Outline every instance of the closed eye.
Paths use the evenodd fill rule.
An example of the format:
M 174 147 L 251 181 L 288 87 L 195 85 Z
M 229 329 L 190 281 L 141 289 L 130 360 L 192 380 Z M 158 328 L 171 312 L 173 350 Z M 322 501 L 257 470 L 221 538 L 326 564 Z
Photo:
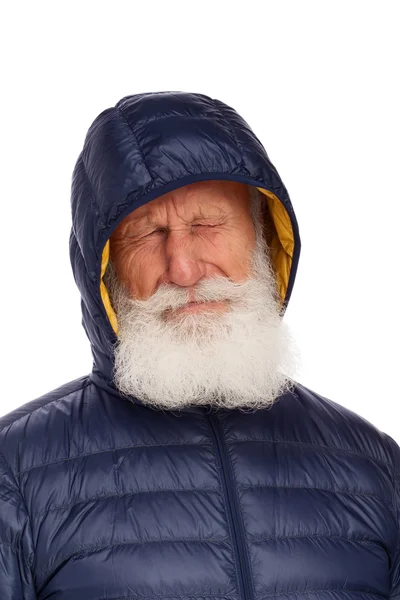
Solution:
M 196 224 L 191 225 L 192 232 L 198 228 L 203 229 L 210 228 L 214 228 L 218 226 L 219 224 L 200 223 L 196 223 Z M 161 228 L 157 228 L 143 236 L 146 238 L 153 237 L 154 237 L 160 234 L 164 234 L 168 231 L 167 230 L 166 228 L 159 227 Z
M 166 231 L 166 229 L 164 228 L 158 228 L 154 230 L 145 235 L 144 237 L 150 237 L 160 233 L 165 233 Z
M 206 223 L 202 224 L 196 224 L 192 225 L 192 228 L 213 228 L 219 226 L 216 224 L 211 224 Z

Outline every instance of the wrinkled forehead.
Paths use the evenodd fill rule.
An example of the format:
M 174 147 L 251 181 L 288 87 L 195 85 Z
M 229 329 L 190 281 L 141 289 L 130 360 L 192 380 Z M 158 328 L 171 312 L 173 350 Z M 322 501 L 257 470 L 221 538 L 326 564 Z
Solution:
M 241 209 L 249 203 L 249 185 L 230 181 L 216 181 L 212 180 L 198 182 L 189 184 L 168 192 L 137 208 L 128 215 L 125 220 L 137 221 L 143 218 L 149 217 L 172 210 L 177 211 L 183 217 L 186 215 L 194 217 L 202 216 L 206 213 L 210 215 L 218 216 L 230 209 L 236 208 Z

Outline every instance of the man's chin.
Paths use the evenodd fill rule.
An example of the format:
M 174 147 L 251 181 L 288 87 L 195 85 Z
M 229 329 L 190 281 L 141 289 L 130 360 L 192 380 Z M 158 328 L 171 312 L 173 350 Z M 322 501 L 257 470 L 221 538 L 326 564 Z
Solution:
M 181 352 L 185 355 L 194 351 L 201 351 L 208 352 L 213 350 L 217 351 L 217 344 L 229 339 L 231 328 L 225 314 L 188 313 L 183 313 L 177 315 L 164 323 L 164 330 L 163 341 L 167 350 L 177 352 Z

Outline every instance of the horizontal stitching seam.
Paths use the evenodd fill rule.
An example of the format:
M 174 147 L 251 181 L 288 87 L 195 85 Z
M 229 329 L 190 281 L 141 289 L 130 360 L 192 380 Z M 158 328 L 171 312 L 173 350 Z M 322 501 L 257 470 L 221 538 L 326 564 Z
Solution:
M 91 502 L 94 502 L 100 499 L 121 498 L 142 494 L 143 495 L 157 493 L 199 492 L 205 492 L 220 493 L 220 490 L 215 488 L 208 488 L 205 487 L 201 488 L 194 488 L 172 489 L 144 490 L 135 491 L 122 494 L 99 495 L 75 502 L 69 504 L 50 507 L 36 514 L 37 517 L 41 516 L 48 513 L 73 507 L 79 504 L 87 504 Z
M 134 545 L 145 545 L 151 543 L 184 543 L 188 542 L 207 543 L 225 543 L 230 542 L 230 538 L 228 536 L 224 538 L 176 538 L 172 539 L 154 538 L 146 540 L 141 540 L 135 541 L 131 540 L 114 544 L 106 544 L 100 545 L 98 544 L 90 546 L 82 546 L 78 548 L 72 553 L 64 557 L 51 567 L 47 565 L 37 572 L 37 576 L 47 576 L 46 570 L 50 569 L 55 570 L 65 561 L 77 556 L 86 556 L 87 554 L 111 548 L 115 548 L 123 546 Z
M 274 440 L 262 438 L 258 439 L 253 438 L 248 440 L 228 440 L 228 443 L 233 443 L 260 442 L 264 442 L 276 444 L 278 443 L 291 444 L 301 445 L 319 448 L 336 451 L 343 452 L 347 454 L 352 454 L 382 464 L 391 468 L 392 466 L 390 462 L 379 459 L 368 454 L 366 454 L 349 449 L 341 447 L 331 446 L 324 445 L 311 442 L 307 442 L 292 440 Z
M 158 447 L 183 446 L 199 446 L 210 447 L 212 446 L 211 442 L 174 442 L 168 443 L 161 444 L 131 444 L 124 446 L 113 447 L 99 450 L 98 451 L 86 453 L 75 456 L 62 458 L 37 465 L 35 465 L 24 470 L 19 473 L 20 476 L 35 469 L 50 465 L 69 461 L 105 453 L 114 452 L 120 450 L 139 448 L 153 448 Z
M 238 487 L 241 489 L 268 488 L 293 489 L 305 489 L 325 491 L 329 493 L 342 494 L 371 497 L 377 499 L 388 507 L 393 513 L 393 509 L 392 505 L 382 498 L 373 494 L 348 490 L 338 490 L 331 488 L 324 488 L 317 486 L 308 486 L 286 485 L 283 486 L 275 484 L 258 484 L 250 485 L 238 484 Z
M 65 461 L 74 460 L 98 454 L 131 448 L 164 447 L 178 445 L 195 445 L 208 447 L 212 447 L 212 442 L 202 442 L 194 443 L 185 441 L 183 442 L 176 442 L 160 444 L 130 444 L 126 446 L 121 446 L 103 449 L 95 452 L 69 457 L 63 458 L 33 466 L 20 472 L 19 475 L 22 475 L 34 469 Z M 260 442 L 264 442 L 274 444 L 280 443 L 287 444 L 295 444 L 342 452 L 349 454 L 353 454 L 391 467 L 390 464 L 370 456 L 357 452 L 333 446 L 327 446 L 319 444 L 314 444 L 310 442 L 306 442 L 287 440 L 273 440 L 261 438 L 262 439 L 234 440 L 228 440 L 229 444 Z
M 379 541 L 372 538 L 358 538 L 339 535 L 325 534 L 317 534 L 307 534 L 276 536 L 269 536 L 265 537 L 261 536 L 258 538 L 249 538 L 248 541 L 250 544 L 255 543 L 267 541 L 278 540 L 283 540 L 295 538 L 319 538 L 340 539 L 353 542 L 378 545 L 381 543 Z
M 346 587 L 347 588 L 336 588 L 328 587 L 330 588 L 305 589 L 301 589 L 288 592 L 281 592 L 268 594 L 261 596 L 260 600 L 262 600 L 265 598 L 283 596 L 306 593 L 309 594 L 332 591 L 335 592 L 352 592 L 361 593 L 374 596 L 383 598 L 387 600 L 387 596 L 378 593 L 370 592 L 366 591 L 362 589 Z

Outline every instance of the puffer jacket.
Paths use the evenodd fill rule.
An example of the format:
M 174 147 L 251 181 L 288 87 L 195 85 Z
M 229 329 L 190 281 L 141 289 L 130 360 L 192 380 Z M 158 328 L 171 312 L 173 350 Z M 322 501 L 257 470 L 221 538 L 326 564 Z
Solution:
M 189 183 L 208 179 L 231 180 L 258 187 L 268 203 L 269 241 L 284 313 L 292 290 L 300 251 L 299 229 L 287 191 L 258 138 L 234 109 L 205 95 L 179 92 L 162 92 L 127 96 L 98 116 L 89 129 L 72 177 L 72 223 L 70 254 L 75 279 L 81 293 L 83 321 L 94 354 L 92 372 L 14 410 L 0 419 L 0 600 L 262 600 L 290 598 L 294 600 L 377 600 L 400 597 L 399 506 L 400 498 L 400 448 L 394 440 L 359 415 L 299 384 L 276 400 L 272 408 L 254 412 L 191 406 L 178 411 L 157 411 L 132 397 L 122 396 L 112 383 L 113 347 L 119 327 L 103 281 L 112 231 L 129 212 L 166 192 Z

